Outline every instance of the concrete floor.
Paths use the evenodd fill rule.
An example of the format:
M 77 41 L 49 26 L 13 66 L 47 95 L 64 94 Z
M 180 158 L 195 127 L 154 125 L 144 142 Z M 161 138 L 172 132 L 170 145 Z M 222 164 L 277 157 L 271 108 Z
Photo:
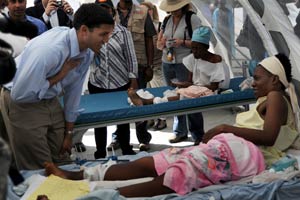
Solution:
M 167 128 L 160 131 L 155 131 L 149 128 L 149 132 L 152 134 L 152 139 L 150 143 L 151 148 L 149 152 L 158 151 L 171 146 L 188 146 L 193 145 L 193 142 L 191 136 L 185 141 L 179 143 L 173 144 L 169 143 L 168 139 L 172 134 L 173 118 L 167 118 Z M 220 124 L 224 123 L 229 124 L 233 124 L 235 121 L 236 113 L 242 110 L 242 107 L 236 107 L 232 108 L 227 108 L 214 110 L 203 112 L 204 120 L 204 127 L 206 131 L 213 127 Z M 90 128 L 84 135 L 82 141 L 87 146 L 87 151 L 83 153 L 78 153 L 74 151 L 72 152 L 78 157 L 88 159 L 94 159 L 93 155 L 95 151 L 94 130 Z M 138 147 L 139 145 L 137 138 L 136 139 L 135 125 L 134 123 L 130 124 L 131 130 L 131 143 L 134 148 L 132 149 L 138 153 L 139 151 Z M 109 145 L 111 141 L 111 135 L 115 130 L 116 126 L 108 126 L 108 139 L 107 144 Z M 120 150 L 116 150 L 115 153 L 117 155 L 122 155 Z M 112 152 L 108 152 L 108 156 L 110 156 Z

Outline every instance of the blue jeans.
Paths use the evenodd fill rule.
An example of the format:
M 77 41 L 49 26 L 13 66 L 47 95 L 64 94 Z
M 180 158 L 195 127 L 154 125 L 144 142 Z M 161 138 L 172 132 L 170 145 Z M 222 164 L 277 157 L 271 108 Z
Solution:
M 179 137 L 182 137 L 187 135 L 188 134 L 187 121 L 188 119 L 189 130 L 194 140 L 198 140 L 199 139 L 201 140 L 204 133 L 203 124 L 203 118 L 202 113 L 194 113 L 196 114 L 182 115 L 178 116 L 174 116 L 173 129 L 174 134 Z M 162 66 L 164 78 L 167 85 L 171 87 L 171 80 L 175 78 L 179 81 L 187 81 L 188 79 L 189 72 L 185 66 L 181 63 L 173 64 L 165 63 L 163 62 Z

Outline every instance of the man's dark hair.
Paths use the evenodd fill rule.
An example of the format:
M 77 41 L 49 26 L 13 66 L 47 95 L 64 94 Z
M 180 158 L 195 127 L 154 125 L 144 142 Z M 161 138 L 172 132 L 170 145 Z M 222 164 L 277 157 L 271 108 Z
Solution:
M 289 59 L 285 54 L 281 53 L 277 54 L 274 56 L 279 59 L 279 60 L 283 66 L 285 71 L 286 77 L 288 82 L 291 82 L 292 77 L 291 70 L 292 72 L 292 67 Z
M 82 25 L 86 25 L 89 29 L 92 29 L 96 27 L 100 27 L 103 23 L 104 24 L 114 25 L 114 21 L 111 15 L 103 8 L 101 6 L 94 3 L 86 3 L 88 4 L 83 4 L 76 12 L 74 16 L 73 25 L 73 26 L 77 31 Z

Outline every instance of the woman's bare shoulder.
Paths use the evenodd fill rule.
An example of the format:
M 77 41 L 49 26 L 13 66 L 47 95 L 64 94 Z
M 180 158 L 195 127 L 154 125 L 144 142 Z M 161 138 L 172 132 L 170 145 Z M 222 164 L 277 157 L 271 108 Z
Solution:
M 267 98 L 266 100 L 268 105 L 279 107 L 285 107 L 286 109 L 287 105 L 287 101 L 284 99 L 289 97 L 287 97 L 286 98 L 284 92 L 278 91 L 272 91 L 267 94 Z

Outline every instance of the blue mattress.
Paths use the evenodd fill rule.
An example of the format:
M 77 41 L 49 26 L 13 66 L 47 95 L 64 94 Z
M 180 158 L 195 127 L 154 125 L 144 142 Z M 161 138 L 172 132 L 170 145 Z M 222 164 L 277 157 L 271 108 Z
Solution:
M 255 98 L 252 90 L 240 91 L 238 86 L 244 78 L 241 77 L 231 79 L 230 88 L 234 91 L 231 93 L 222 94 L 192 99 L 187 99 L 152 105 L 148 105 L 136 107 L 128 104 L 126 91 L 110 93 L 83 95 L 81 99 L 80 107 L 83 111 L 78 118 L 76 122 L 76 129 L 106 126 L 112 124 L 120 124 L 164 116 L 170 116 L 180 114 L 185 114 L 198 112 L 211 109 L 216 109 L 222 107 L 231 107 L 231 106 L 248 104 L 254 102 Z M 163 92 L 167 89 L 173 89 L 169 87 L 162 87 L 158 88 L 146 88 L 155 96 L 163 97 Z

